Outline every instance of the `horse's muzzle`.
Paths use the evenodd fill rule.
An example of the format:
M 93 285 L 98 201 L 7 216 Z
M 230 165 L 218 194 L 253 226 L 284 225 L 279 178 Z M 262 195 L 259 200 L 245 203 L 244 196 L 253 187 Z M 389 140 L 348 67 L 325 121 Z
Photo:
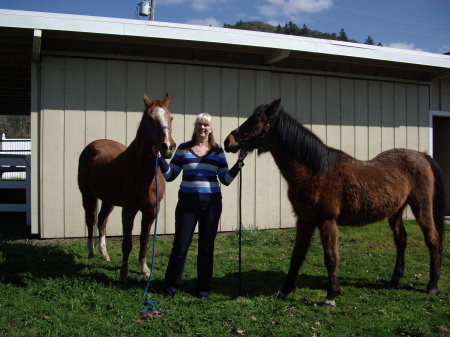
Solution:
M 161 142 L 160 150 L 161 156 L 166 159 L 170 159 L 172 156 L 176 148 L 176 143 L 171 143 L 163 142 L 162 144 Z
M 240 149 L 240 144 L 236 141 L 235 137 L 231 134 L 225 139 L 224 144 L 224 148 L 226 152 L 230 152 L 235 153 Z

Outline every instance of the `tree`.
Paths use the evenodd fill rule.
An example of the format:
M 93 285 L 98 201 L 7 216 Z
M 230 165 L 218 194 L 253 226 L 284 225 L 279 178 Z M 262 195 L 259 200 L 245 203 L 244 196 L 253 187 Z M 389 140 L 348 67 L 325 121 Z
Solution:
M 365 40 L 364 44 L 371 45 L 375 45 L 375 42 L 373 38 L 369 35 L 367 39 Z
M 300 35 L 302 36 L 309 37 L 311 33 L 311 31 L 306 25 L 305 23 L 300 31 Z
M 253 21 L 245 22 L 241 20 L 235 24 L 224 24 L 224 28 L 229 28 L 246 30 L 255 31 L 267 32 L 290 35 L 302 36 L 323 39 L 339 40 L 342 41 L 356 43 L 360 43 L 359 41 L 349 38 L 345 31 L 343 27 L 339 33 L 324 33 L 317 30 L 312 30 L 304 23 L 301 29 L 296 24 L 291 21 L 285 23 L 284 27 L 279 24 L 275 26 L 259 21 Z M 369 35 L 367 39 L 366 38 L 364 44 L 375 45 L 375 42 L 371 36 Z M 382 44 L 378 42 L 378 46 L 382 46 Z
M 30 134 L 31 123 L 30 120 L 30 116 L 14 115 L 0 115 L 0 134 L 4 132 L 7 138 L 29 138 Z
M 339 40 L 348 42 L 349 40 L 347 35 L 344 29 L 342 28 L 339 34 Z
M 277 28 L 269 24 L 259 21 L 253 21 L 245 22 L 241 20 L 240 21 L 233 25 L 224 23 L 224 28 L 229 28 L 245 30 L 253 31 L 270 32 L 276 32 Z M 281 30 L 281 25 L 280 28 Z
M 289 22 L 285 24 L 284 30 L 284 34 L 291 35 L 299 35 L 299 29 L 297 25 L 291 21 L 289 21 Z

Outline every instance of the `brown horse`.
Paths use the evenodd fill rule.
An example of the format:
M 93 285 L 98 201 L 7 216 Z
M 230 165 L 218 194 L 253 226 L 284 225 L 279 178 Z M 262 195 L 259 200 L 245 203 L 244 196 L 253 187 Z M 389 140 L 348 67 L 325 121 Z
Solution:
M 440 169 L 434 160 L 426 154 L 406 149 L 396 149 L 383 152 L 370 161 L 360 161 L 341 151 L 328 147 L 315 135 L 278 107 L 281 100 L 275 100 L 270 104 L 262 105 L 256 108 L 253 114 L 225 139 L 225 150 L 234 153 L 241 149 L 251 151 L 258 148 L 258 153 L 270 152 L 288 184 L 288 197 L 297 216 L 296 238 L 287 277 L 278 297 L 284 299 L 293 291 L 300 268 L 306 256 L 315 227 L 319 229 L 324 252 L 324 259 L 328 274 L 328 288 L 324 306 L 335 307 L 335 298 L 340 291 L 337 274 L 339 256 L 338 249 L 338 225 L 360 226 L 387 218 L 392 229 L 397 250 L 396 262 L 392 278 L 389 283 L 389 288 L 399 288 L 399 283 L 404 271 L 404 257 L 406 245 L 406 234 L 402 219 L 402 213 L 408 203 L 421 228 L 430 254 L 430 278 L 427 288 L 429 294 L 438 294 L 438 289 L 444 230 L 444 218 L 445 207 L 443 183 Z
M 164 158 L 170 158 L 176 147 L 171 135 L 172 121 L 172 115 L 168 108 L 170 99 L 168 93 L 163 100 L 151 100 L 144 94 L 145 109 L 135 137 L 128 148 L 122 144 L 108 139 L 97 140 L 87 145 L 80 155 L 78 171 L 78 183 L 82 196 L 83 204 L 88 232 L 88 258 L 94 257 L 93 229 L 97 219 L 98 198 L 102 201 L 101 208 L 98 215 L 99 249 L 102 256 L 106 261 L 110 261 L 106 248 L 105 235 L 105 229 L 109 215 L 115 206 L 122 206 L 122 217 L 123 233 L 122 252 L 123 256 L 120 277 L 121 284 L 126 284 L 128 273 L 128 260 L 132 247 L 132 232 L 134 219 L 138 211 L 142 211 L 139 260 L 142 273 L 148 277 L 149 269 L 146 262 L 146 255 L 150 229 L 156 214 L 155 162 L 158 150 Z M 158 193 L 159 201 L 163 198 L 165 187 L 164 178 L 158 169 Z

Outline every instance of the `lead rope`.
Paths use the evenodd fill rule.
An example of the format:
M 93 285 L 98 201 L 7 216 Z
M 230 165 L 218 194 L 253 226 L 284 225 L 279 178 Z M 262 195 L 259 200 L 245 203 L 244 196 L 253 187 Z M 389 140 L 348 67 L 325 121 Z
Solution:
M 238 201 L 239 213 L 238 236 L 238 290 L 236 294 L 230 298 L 229 299 L 229 300 L 233 300 L 235 299 L 240 295 L 242 286 L 242 211 L 242 168 L 239 172 L 239 181 L 238 179 L 239 187 L 239 194 Z
M 145 307 L 140 311 L 141 315 L 143 313 L 151 307 L 152 307 L 160 311 L 160 308 L 156 304 L 160 304 L 160 301 L 148 299 L 147 295 L 148 289 L 153 275 L 156 247 L 156 241 L 158 221 L 159 206 L 158 185 L 158 156 L 156 156 L 155 163 L 155 170 L 156 202 L 156 210 L 154 230 L 153 239 L 152 256 L 150 273 L 143 295 L 144 303 Z
M 151 307 L 155 308 L 159 311 L 161 310 L 156 304 L 162 303 L 156 300 L 152 300 L 147 297 L 148 290 L 153 274 L 154 268 L 154 264 L 156 248 L 156 240 L 158 221 L 159 207 L 158 190 L 158 156 L 156 156 L 155 163 L 155 170 L 156 202 L 156 212 L 153 238 L 152 257 L 150 273 L 143 295 L 144 303 L 144 308 L 139 312 L 142 314 Z M 234 300 L 240 295 L 242 287 L 242 170 L 240 170 L 238 184 L 239 182 L 239 195 L 238 199 L 239 209 L 238 240 L 238 292 L 228 300 Z

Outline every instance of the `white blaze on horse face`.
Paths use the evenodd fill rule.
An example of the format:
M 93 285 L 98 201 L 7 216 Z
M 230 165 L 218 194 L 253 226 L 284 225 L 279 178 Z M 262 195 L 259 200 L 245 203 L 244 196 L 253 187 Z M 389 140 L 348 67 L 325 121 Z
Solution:
M 164 126 L 168 126 L 168 121 L 166 117 L 165 110 L 162 108 L 160 107 L 156 110 L 155 115 L 158 117 L 154 119 L 156 119 L 161 121 L 161 125 Z
M 169 122 L 166 116 L 165 110 L 163 108 L 159 107 L 156 112 L 155 114 L 159 117 L 156 118 L 161 121 L 161 125 L 164 126 L 169 126 Z M 170 150 L 170 130 L 165 128 L 162 131 L 164 134 L 165 135 L 163 143 L 165 143 Z

